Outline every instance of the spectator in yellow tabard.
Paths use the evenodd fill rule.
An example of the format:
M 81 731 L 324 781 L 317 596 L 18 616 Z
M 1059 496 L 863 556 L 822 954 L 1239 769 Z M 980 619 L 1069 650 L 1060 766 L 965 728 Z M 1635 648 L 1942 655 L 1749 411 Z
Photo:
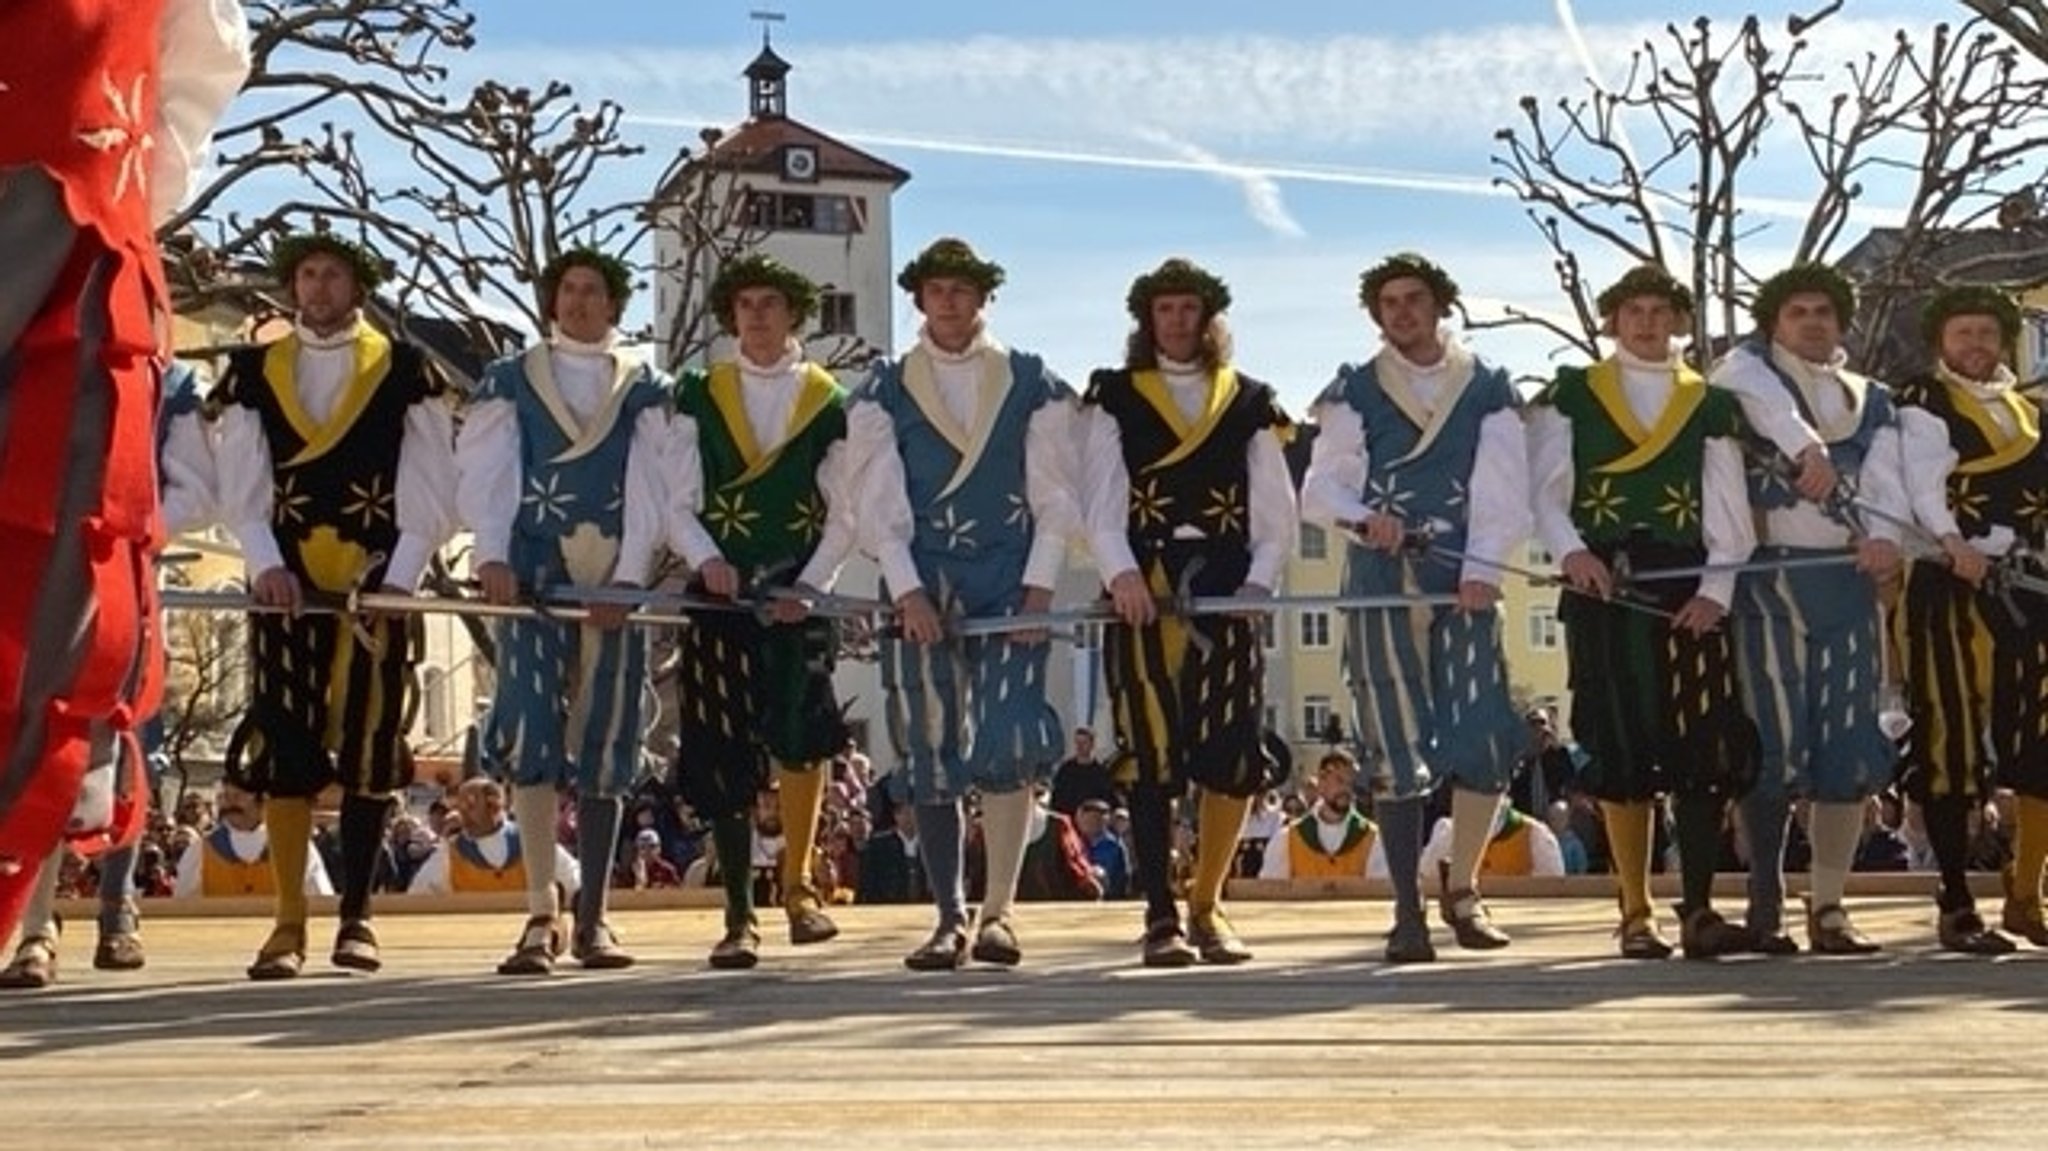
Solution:
M 525 869 L 520 847 L 522 833 L 552 838 L 553 827 L 521 828 L 507 820 L 504 789 L 494 781 L 478 777 L 461 784 L 456 794 L 456 811 L 461 825 L 457 834 L 445 838 L 421 866 L 408 887 L 408 893 L 442 894 L 478 892 L 525 891 Z M 558 882 L 564 887 L 564 898 L 573 898 L 580 887 L 580 872 L 575 857 L 559 845 L 555 847 Z
M 173 893 L 178 898 L 275 894 L 276 885 L 270 860 L 268 830 L 264 821 L 264 798 L 225 781 L 219 786 L 218 822 L 180 855 Z M 330 895 L 334 892 L 318 851 L 309 852 L 303 891 L 309 895 Z

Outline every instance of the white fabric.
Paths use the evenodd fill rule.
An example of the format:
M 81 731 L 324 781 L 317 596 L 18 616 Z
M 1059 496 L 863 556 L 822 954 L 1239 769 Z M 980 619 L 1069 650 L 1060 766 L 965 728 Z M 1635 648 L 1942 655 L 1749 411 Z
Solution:
M 193 842 L 180 856 L 173 888 L 174 898 L 194 898 L 203 896 L 203 863 L 205 855 L 211 850 L 210 833 Z M 267 825 L 259 824 L 252 830 L 244 831 L 228 826 L 229 850 L 238 862 L 251 863 L 261 858 L 268 847 Z M 317 847 L 309 845 L 303 893 L 310 895 L 333 895 L 334 890 Z
M 396 482 L 395 516 L 400 535 L 387 564 L 385 583 L 408 591 L 415 588 L 431 557 L 452 536 L 456 517 L 452 494 L 457 486 L 452 416 L 444 403 L 428 400 L 411 405 L 406 414 Z M 255 410 L 236 404 L 220 414 L 216 453 L 221 519 L 241 544 L 249 579 L 283 564 L 282 552 L 270 527 L 274 479 L 272 458 Z M 353 373 L 355 328 L 330 337 L 320 337 L 303 329 L 294 378 L 301 406 L 313 421 L 324 421 L 333 411 Z
M 216 467 L 208 427 L 198 412 L 187 412 L 175 417 L 168 427 L 161 457 L 161 512 L 165 533 L 172 536 L 201 530 L 218 519 Z
M 250 67 L 249 29 L 239 0 L 169 0 L 159 19 L 159 98 L 150 154 L 151 168 L 149 183 L 152 218 L 159 225 L 173 215 L 188 193 L 193 171 L 205 163 L 210 135 L 218 118 L 243 85 Z

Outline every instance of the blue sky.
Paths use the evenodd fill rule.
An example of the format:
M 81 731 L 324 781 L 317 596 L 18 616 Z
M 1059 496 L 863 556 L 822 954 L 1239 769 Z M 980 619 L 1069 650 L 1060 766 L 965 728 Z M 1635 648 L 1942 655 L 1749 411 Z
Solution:
M 914 173 L 895 203 L 897 263 L 936 234 L 959 233 L 1009 268 L 1010 281 L 990 315 L 1000 338 L 1039 351 L 1072 380 L 1117 357 L 1125 328 L 1120 302 L 1130 278 L 1170 254 L 1192 255 L 1231 281 L 1240 367 L 1272 381 L 1298 410 L 1343 361 L 1371 354 L 1376 338 L 1354 303 L 1357 272 L 1390 250 L 1419 248 L 1444 262 L 1472 299 L 1557 307 L 1547 253 L 1513 199 L 1486 194 L 1493 129 L 1513 121 L 1518 96 L 1581 91 L 1586 73 L 1563 29 L 1567 14 L 1578 25 L 1595 68 L 1619 74 L 1629 48 L 1661 24 L 1623 0 L 1439 0 L 1435 3 L 1041 0 L 1007 4 L 783 0 L 775 46 L 791 62 L 790 115 L 884 156 Z M 760 45 L 747 3 L 626 0 L 472 0 L 480 43 L 459 68 L 467 76 L 569 80 L 585 96 L 618 98 L 633 116 L 632 133 L 663 155 L 705 123 L 732 124 L 745 114 L 741 70 Z M 1892 29 L 1963 17 L 1962 5 L 1944 0 L 1852 0 L 1815 43 L 1815 66 L 1825 72 L 1864 48 L 1883 48 Z M 1795 143 L 1783 138 L 1767 151 L 1753 194 L 1797 201 L 1812 191 Z M 1477 345 L 1521 373 L 1548 374 L 1548 338 L 1478 335 Z M 1753 10 L 1780 24 L 1788 7 L 1705 2 L 1655 6 L 1684 21 L 1696 13 L 1729 20 Z M 914 332 L 914 312 L 897 308 L 899 345 Z M 1780 243 L 1763 215 L 1757 245 Z M 658 159 L 642 173 L 621 170 L 620 180 L 653 179 Z

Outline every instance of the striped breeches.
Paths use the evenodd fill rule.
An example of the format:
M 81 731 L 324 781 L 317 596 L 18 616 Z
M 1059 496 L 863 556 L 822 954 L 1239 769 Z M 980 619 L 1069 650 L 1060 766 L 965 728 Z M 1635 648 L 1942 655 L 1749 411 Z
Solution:
M 1670 627 L 1667 620 L 1611 602 L 1567 594 L 1560 602 L 1560 617 L 1565 623 L 1574 737 L 1589 757 L 1583 776 L 1588 792 L 1601 799 L 1626 802 L 1644 800 L 1663 794 L 1741 796 L 1753 786 L 1758 771 L 1756 730 L 1742 709 L 1735 673 L 1733 646 L 1724 628 L 1698 637 Z
M 1904 593 L 1891 618 L 1914 725 L 1904 760 L 1904 780 L 1909 794 L 1922 800 L 1950 795 L 1986 796 L 1993 781 L 2026 795 L 2048 798 L 2048 627 L 2048 600 L 2016 590 L 2011 602 L 1965 585 L 1940 564 L 1918 560 L 1909 566 Z
M 574 786 L 582 796 L 611 797 L 628 792 L 639 774 L 644 701 L 647 691 L 647 638 L 644 630 L 628 627 L 608 631 L 574 623 L 512 618 L 498 628 L 499 665 L 488 734 L 492 760 L 505 764 L 516 786 Z
M 1168 616 L 1141 630 L 1118 624 L 1105 628 L 1105 676 L 1119 740 L 1131 766 L 1122 771 L 1177 788 L 1191 782 L 1227 795 L 1248 796 L 1267 786 L 1275 766 L 1262 743 L 1265 659 L 1255 620 L 1214 615 L 1186 618 Z M 1155 593 L 1164 597 L 1174 591 L 1163 563 L 1147 561 L 1145 573 Z
M 1741 577 L 1729 626 L 1735 640 L 1745 708 L 1758 727 L 1761 766 L 1758 789 L 1830 802 L 1853 802 L 1887 786 L 1893 778 L 1898 754 L 1879 726 L 1883 672 L 1882 630 L 1875 585 L 1869 576 L 1845 566 L 1746 572 Z M 1797 548 L 1758 548 L 1755 559 L 1772 559 L 1808 554 Z
M 1464 789 L 1493 793 L 1506 790 L 1522 728 L 1513 708 L 1500 640 L 1499 612 L 1466 613 L 1449 607 L 1346 612 L 1345 667 L 1353 688 L 1354 726 L 1365 766 L 1359 785 L 1365 788 L 1383 761 L 1396 799 L 1425 794 L 1445 777 Z
M 691 624 L 678 631 L 677 663 L 678 753 L 675 782 L 700 817 L 710 819 L 751 810 L 759 788 L 765 784 L 770 760 L 792 768 L 814 767 L 845 746 L 846 726 L 831 684 L 838 636 L 830 621 L 815 619 L 792 625 L 766 625 L 741 612 L 693 612 Z
M 309 798 L 334 783 L 351 795 L 386 795 L 409 784 L 412 774 L 407 734 L 419 694 L 415 673 L 423 632 L 417 617 L 371 617 L 360 621 L 329 615 L 288 616 L 265 614 L 250 616 L 253 687 L 249 711 L 231 739 L 225 768 L 231 781 L 254 793 Z
M 969 637 L 921 646 L 898 640 L 885 641 L 881 654 L 881 680 L 887 695 L 886 726 L 914 802 L 935 802 L 959 796 L 971 788 L 997 793 L 1011 791 L 1046 778 L 1063 742 L 1058 718 L 1045 701 L 1047 644 L 1018 644 L 999 638 Z

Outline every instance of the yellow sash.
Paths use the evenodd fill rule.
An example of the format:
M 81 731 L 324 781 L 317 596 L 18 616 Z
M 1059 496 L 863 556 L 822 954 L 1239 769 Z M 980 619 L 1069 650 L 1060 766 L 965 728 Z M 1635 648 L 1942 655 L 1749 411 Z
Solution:
M 1629 405 L 1623 383 L 1622 368 L 1617 360 L 1607 359 L 1593 365 L 1586 371 L 1589 388 L 1608 416 L 1634 446 L 1623 457 L 1597 466 L 1594 471 L 1607 474 L 1620 474 L 1638 470 L 1657 460 L 1671 445 L 1706 397 L 1706 383 L 1699 374 L 1682 365 L 1675 367 L 1673 389 L 1653 428 L 1644 428 Z
M 765 451 L 756 442 L 741 393 L 742 377 L 737 364 L 727 361 L 714 364 L 709 371 L 708 384 L 712 400 L 747 466 L 743 474 L 723 486 L 728 489 L 752 483 L 771 467 L 784 449 L 821 413 L 831 405 L 837 390 L 836 381 L 830 373 L 817 364 L 806 362 L 798 366 L 799 390 L 780 440 Z
M 1148 472 L 1170 467 L 1185 459 L 1200 447 L 1214 431 L 1238 392 L 1238 376 L 1232 367 L 1223 366 L 1214 370 L 1207 406 L 1199 419 L 1191 424 L 1181 412 L 1162 373 L 1151 369 L 1133 371 L 1133 384 L 1138 393 L 1158 412 L 1178 438 L 1179 445 L 1141 470 Z
M 301 466 L 330 452 L 362 414 L 391 365 L 391 344 L 387 338 L 369 325 L 359 322 L 354 335 L 354 372 L 342 396 L 325 423 L 316 423 L 301 404 L 296 383 L 296 368 L 301 342 L 294 332 L 267 347 L 264 357 L 264 376 L 287 422 L 304 442 L 302 449 L 282 466 Z

